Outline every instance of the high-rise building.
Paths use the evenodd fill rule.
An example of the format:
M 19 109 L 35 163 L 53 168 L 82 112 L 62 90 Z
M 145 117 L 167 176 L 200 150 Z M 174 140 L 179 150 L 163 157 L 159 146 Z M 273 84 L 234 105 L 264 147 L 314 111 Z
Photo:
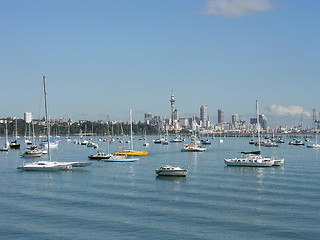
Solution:
M 175 109 L 172 116 L 173 123 L 175 121 L 179 121 L 179 113 L 177 109 Z
M 236 113 L 232 115 L 232 124 L 238 123 L 239 121 L 239 115 Z
M 266 130 L 267 128 L 267 117 L 266 119 L 265 115 L 261 114 L 260 116 L 259 114 L 259 122 L 262 129 Z
M 148 112 L 146 113 L 145 114 L 145 123 L 150 124 L 150 122 L 152 119 L 152 113 Z
M 200 108 L 200 120 L 205 124 L 208 120 L 208 109 L 207 105 L 202 105 Z
M 175 99 L 173 91 L 173 90 L 172 88 L 172 93 L 170 101 L 171 105 L 171 126 L 175 125 L 174 124 L 174 115 L 173 117 L 174 113 L 174 109 Z
M 219 109 L 218 112 L 218 123 L 224 123 L 224 111 L 221 109 Z
M 260 128 L 266 130 L 267 126 L 267 117 L 266 119 L 265 115 L 261 114 L 260 116 L 259 114 L 259 122 Z M 258 121 L 257 122 L 257 118 L 250 118 L 250 124 L 255 125 L 256 125 Z
M 26 123 L 31 123 L 33 119 L 32 118 L 32 113 L 30 112 L 25 112 L 24 115 L 24 119 Z

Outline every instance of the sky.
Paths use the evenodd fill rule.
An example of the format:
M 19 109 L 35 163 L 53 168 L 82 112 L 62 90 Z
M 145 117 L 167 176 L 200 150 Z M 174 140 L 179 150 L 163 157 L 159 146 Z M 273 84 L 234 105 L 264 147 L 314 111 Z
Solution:
M 170 97 L 173 89 L 180 117 L 199 116 L 200 106 L 207 105 L 211 122 L 216 123 L 218 108 L 224 111 L 225 121 L 230 122 L 232 114 L 237 113 L 246 121 L 255 116 L 255 100 L 259 101 L 260 113 L 267 117 L 269 125 L 305 124 L 312 125 L 312 109 L 320 110 L 319 101 L 320 77 L 320 1 L 315 0 L 158 0 L 29 0 L 0 0 L 0 117 L 23 117 L 23 112 L 32 112 L 35 119 L 44 116 L 42 76 L 46 76 L 50 117 L 72 119 L 129 121 L 129 109 L 133 109 L 133 120 L 143 121 L 145 111 L 163 117 L 170 117 Z

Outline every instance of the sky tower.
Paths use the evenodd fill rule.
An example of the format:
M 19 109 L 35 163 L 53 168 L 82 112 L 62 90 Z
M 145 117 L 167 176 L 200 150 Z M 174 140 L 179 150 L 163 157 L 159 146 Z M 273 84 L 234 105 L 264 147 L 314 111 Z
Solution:
M 173 115 L 174 111 L 174 107 L 175 101 L 173 90 L 172 88 L 172 93 L 170 101 L 171 105 L 171 126 L 175 125 L 174 124 L 174 119 L 173 121 L 174 117 Z

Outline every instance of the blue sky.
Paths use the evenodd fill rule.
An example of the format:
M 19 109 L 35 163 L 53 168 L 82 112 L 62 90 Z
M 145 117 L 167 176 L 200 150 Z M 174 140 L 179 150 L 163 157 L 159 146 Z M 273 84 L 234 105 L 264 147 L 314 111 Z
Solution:
M 0 107 L 0 117 L 14 116 L 23 117 L 23 113 L 27 111 L 33 112 L 34 117 L 42 117 L 44 113 L 43 107 L 42 76 L 46 76 L 47 80 L 49 107 L 50 115 L 54 117 L 95 120 L 106 119 L 109 115 L 111 120 L 129 120 L 129 109 L 133 110 L 135 120 L 142 120 L 146 111 L 162 117 L 169 117 L 171 89 L 175 89 L 176 105 L 181 117 L 190 117 L 194 114 L 199 115 L 200 106 L 206 104 L 212 121 L 217 123 L 217 109 L 224 109 L 226 121 L 231 121 L 231 114 L 237 113 L 247 120 L 255 115 L 255 99 L 259 100 L 260 112 L 266 115 L 270 124 L 286 125 L 288 122 L 299 123 L 302 118 L 305 124 L 311 124 L 313 107 L 320 111 L 319 101 L 320 77 L 320 16 L 318 12 L 320 8 L 320 1 L 282 0 L 134 0 L 71 0 L 67 1 L 31 0 L 0 0 L 0 78 L 1 84 Z

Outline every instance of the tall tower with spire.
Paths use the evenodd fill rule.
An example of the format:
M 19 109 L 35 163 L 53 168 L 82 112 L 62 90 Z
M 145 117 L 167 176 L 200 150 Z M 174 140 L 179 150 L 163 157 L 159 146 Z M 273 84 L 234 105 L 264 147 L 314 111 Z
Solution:
M 171 126 L 175 125 L 174 124 L 174 109 L 175 99 L 173 91 L 173 90 L 172 88 L 172 93 L 170 101 L 171 105 Z

